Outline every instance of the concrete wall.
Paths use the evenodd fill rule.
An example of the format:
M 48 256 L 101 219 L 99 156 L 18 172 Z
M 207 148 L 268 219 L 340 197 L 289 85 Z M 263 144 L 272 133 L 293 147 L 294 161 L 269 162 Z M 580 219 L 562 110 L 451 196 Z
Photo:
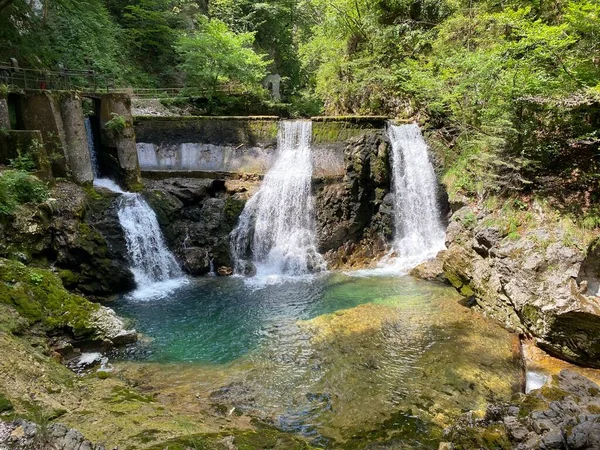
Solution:
M 42 93 L 28 94 L 21 97 L 22 107 L 22 122 L 26 130 L 38 130 L 41 132 L 44 146 L 50 160 L 52 168 L 52 172 L 55 177 L 70 178 L 70 170 L 67 162 L 66 153 L 67 142 L 61 112 L 59 98 L 47 92 Z
M 142 171 L 152 171 L 249 173 L 262 175 L 267 172 L 274 162 L 277 154 L 277 135 L 279 118 L 273 117 L 135 117 L 135 125 L 139 163 Z M 318 177 L 329 177 L 342 176 L 345 170 L 344 163 L 344 144 L 347 139 L 362 134 L 365 130 L 383 127 L 383 120 L 329 119 L 314 118 L 313 123 L 313 154 L 314 174 Z
M 65 141 L 66 145 L 65 150 L 66 160 L 69 167 L 72 179 L 77 183 L 89 183 L 93 182 L 94 177 L 88 144 L 81 98 L 75 95 L 64 96 L 61 102 L 61 112 L 65 135 Z
M 10 120 L 10 116 L 8 104 L 7 99 L 5 98 L 0 97 L 0 129 L 10 129 L 11 127 Z
M 105 94 L 100 99 L 100 109 L 99 113 L 102 147 L 98 152 L 100 164 L 107 168 L 110 175 L 118 179 L 126 189 L 137 190 L 141 187 L 141 177 L 136 145 L 136 139 L 131 112 L 131 101 L 129 96 L 124 94 Z M 125 128 L 120 131 L 116 131 L 107 125 L 116 116 L 122 117 L 125 121 Z

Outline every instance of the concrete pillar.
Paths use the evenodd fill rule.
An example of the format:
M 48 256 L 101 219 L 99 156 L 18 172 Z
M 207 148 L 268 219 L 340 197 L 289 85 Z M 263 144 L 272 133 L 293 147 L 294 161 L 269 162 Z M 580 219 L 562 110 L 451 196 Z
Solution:
M 102 141 L 103 145 L 108 148 L 116 159 L 118 164 L 118 176 L 127 189 L 134 190 L 138 190 L 141 186 L 141 176 L 138 159 L 134 128 L 133 127 L 133 118 L 131 112 L 131 100 L 129 96 L 125 94 L 108 94 L 101 97 L 100 114 L 100 121 Z M 112 130 L 106 126 L 116 116 L 122 117 L 125 121 L 125 129 L 117 131 Z
M 61 113 L 63 121 L 66 143 L 66 157 L 71 173 L 72 180 L 80 184 L 93 182 L 94 176 L 88 144 L 81 98 L 75 95 L 70 95 L 63 98 L 61 104 Z
M 10 117 L 8 103 L 6 98 L 4 98 L 0 97 L 0 129 L 4 129 L 7 130 L 11 129 Z
M 54 177 L 66 178 L 70 178 L 70 170 L 66 156 L 66 151 L 67 145 L 62 116 L 57 98 L 47 91 L 43 93 L 24 95 L 23 102 L 23 120 L 24 128 L 28 130 L 40 130 L 43 137 L 43 142 L 51 164 Z

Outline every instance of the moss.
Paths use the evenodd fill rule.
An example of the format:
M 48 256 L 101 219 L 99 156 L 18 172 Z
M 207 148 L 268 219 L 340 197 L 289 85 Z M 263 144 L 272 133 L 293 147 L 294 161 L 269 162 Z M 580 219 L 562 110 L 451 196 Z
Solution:
M 0 394 L 0 414 L 6 413 L 11 411 L 13 410 L 13 406 L 11 402 L 1 393 Z
M 76 337 L 82 337 L 92 334 L 94 329 L 91 323 L 91 315 L 100 307 L 83 298 L 69 293 L 65 289 L 59 277 L 49 270 L 37 269 L 31 269 L 19 262 L 0 259 L 0 302 L 12 307 L 31 324 L 42 323 L 49 331 L 69 328 Z
M 125 387 L 121 386 L 115 386 L 112 391 L 113 396 L 106 400 L 110 403 L 122 403 L 135 401 L 145 403 L 150 403 L 154 401 L 151 397 L 145 396 Z
M 28 321 L 21 316 L 15 309 L 14 307 L 4 304 L 0 303 L 0 332 L 3 332 L 15 334 L 20 334 L 25 331 L 28 326 Z
M 81 280 L 81 277 L 73 271 L 64 269 L 66 270 L 59 270 L 58 275 L 62 281 L 65 286 L 69 287 L 77 285 Z
M 513 448 L 509 439 L 503 426 L 499 425 L 493 425 L 483 428 L 473 427 L 461 428 L 460 433 L 455 433 L 452 437 L 452 441 L 456 450 L 473 450 L 477 449 L 498 450 L 509 450 Z
M 399 440 L 404 443 L 410 443 L 414 444 L 416 448 L 436 448 L 441 439 L 442 433 L 442 429 L 434 424 L 425 422 L 419 418 L 413 415 L 411 411 L 397 411 L 389 418 L 383 422 L 375 430 L 368 430 L 354 435 L 343 444 L 338 444 L 337 448 L 341 448 L 349 450 L 361 449 L 367 447 L 370 443 L 377 442 L 381 443 L 390 442 L 395 442 Z
M 547 409 L 548 403 L 544 399 L 540 397 L 538 393 L 533 393 L 522 398 L 522 399 L 519 405 L 519 418 L 524 418 L 533 412 Z
M 541 314 L 540 310 L 536 307 L 527 303 L 520 311 L 523 318 L 529 322 L 525 325 L 533 325 L 537 323 L 541 318 Z
M 244 208 L 246 202 L 244 200 L 236 199 L 232 197 L 228 197 L 225 201 L 224 211 L 226 217 L 229 222 L 233 223 L 237 222 L 240 215 Z
M 556 386 L 552 386 L 544 385 L 541 389 L 541 394 L 543 395 L 544 399 L 550 402 L 555 401 L 561 401 L 565 399 L 569 394 Z
M 316 144 L 323 144 L 340 142 L 344 142 L 349 139 L 361 135 L 367 130 L 374 129 L 375 127 L 368 123 L 354 123 L 342 120 L 338 120 L 334 121 L 325 121 L 313 123 L 313 142 Z
M 272 427 L 268 427 L 263 425 L 259 429 L 242 431 L 238 430 L 227 430 L 220 433 L 204 434 L 192 434 L 174 439 L 148 447 L 148 450 L 186 450 L 190 449 L 201 450 L 226 450 L 230 448 L 225 439 L 229 437 L 233 439 L 233 445 L 239 450 L 309 450 L 313 448 L 303 440 L 292 435 L 278 430 Z M 150 430 L 135 436 L 139 441 L 147 443 L 156 433 Z

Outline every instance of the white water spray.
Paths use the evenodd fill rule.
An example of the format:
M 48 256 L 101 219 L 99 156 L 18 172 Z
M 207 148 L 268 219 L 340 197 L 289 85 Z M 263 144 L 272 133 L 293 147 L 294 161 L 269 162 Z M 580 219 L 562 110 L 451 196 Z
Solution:
M 401 271 L 405 271 L 429 259 L 435 257 L 437 253 L 445 248 L 445 231 L 441 221 L 439 208 L 437 200 L 437 182 L 433 167 L 428 156 L 428 147 L 417 124 L 401 125 L 388 124 L 387 131 L 392 144 L 393 188 L 395 199 L 395 237 L 393 247 L 396 257 L 392 263 L 392 267 Z
M 236 274 L 244 274 L 248 269 L 250 255 L 258 279 L 274 279 L 284 276 L 296 276 L 325 270 L 325 262 L 316 249 L 314 202 L 311 192 L 311 182 L 313 170 L 311 150 L 312 126 L 311 121 L 283 121 L 280 125 L 278 140 L 278 154 L 276 162 L 266 175 L 258 193 L 249 200 L 241 215 L 236 229 L 232 232 L 231 241 Z
M 118 218 L 124 233 L 131 264 L 131 269 L 138 289 L 130 295 L 134 298 L 142 299 L 163 296 L 185 282 L 182 271 L 175 258 L 166 245 L 155 213 L 140 194 L 123 191 L 117 183 L 107 178 L 99 178 L 99 169 L 90 120 L 86 119 L 86 128 L 94 175 L 94 186 L 104 188 L 121 195 L 119 202 Z

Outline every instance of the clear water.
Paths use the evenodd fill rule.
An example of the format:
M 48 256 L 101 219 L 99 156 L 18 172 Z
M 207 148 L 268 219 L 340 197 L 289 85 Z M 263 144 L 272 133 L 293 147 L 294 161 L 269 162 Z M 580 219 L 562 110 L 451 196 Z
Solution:
M 277 280 L 283 276 L 296 276 L 323 270 L 326 266 L 323 259 L 316 249 L 314 209 L 314 200 L 311 194 L 311 188 L 313 169 L 311 151 L 312 125 L 311 121 L 282 121 L 280 125 L 278 139 L 278 152 L 276 162 L 266 175 L 260 189 L 247 203 L 231 236 L 233 258 L 235 262 L 235 273 L 246 274 L 251 262 L 254 267 L 257 279 L 266 280 Z
M 394 250 L 396 257 L 392 265 L 405 270 L 409 269 L 428 259 L 433 258 L 439 251 L 444 249 L 445 231 L 441 221 L 440 212 L 437 202 L 437 180 L 431 163 L 428 156 L 428 147 L 421 133 L 419 126 L 415 124 L 401 125 L 395 125 L 389 124 L 387 129 L 388 135 L 392 143 L 393 189 L 395 196 L 395 229 Z
M 124 297 L 116 305 L 117 312 L 135 320 L 135 327 L 148 338 L 120 355 L 121 369 L 148 393 L 154 393 L 188 414 L 203 416 L 215 414 L 214 409 L 237 412 L 275 424 L 280 429 L 301 434 L 314 444 L 328 448 L 337 448 L 334 442 L 356 441 L 362 449 L 370 442 L 396 435 L 419 443 L 405 448 L 437 448 L 442 427 L 465 409 L 484 409 L 488 399 L 509 399 L 520 378 L 520 368 L 512 354 L 512 338 L 506 331 L 486 321 L 458 303 L 459 296 L 450 288 L 405 277 L 349 277 L 342 274 L 322 274 L 309 281 L 286 281 L 259 289 L 252 288 L 241 278 L 207 278 L 196 280 L 174 292 L 167 300 L 143 302 Z

